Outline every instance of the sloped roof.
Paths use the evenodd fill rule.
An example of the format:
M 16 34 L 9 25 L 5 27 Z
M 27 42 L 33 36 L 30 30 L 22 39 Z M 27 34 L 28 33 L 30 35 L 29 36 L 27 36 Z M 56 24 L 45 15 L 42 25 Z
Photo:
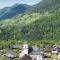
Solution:
M 41 54 L 42 50 L 42 49 L 37 47 L 33 47 L 33 49 L 31 53 L 28 54 L 31 55 L 41 55 L 42 53 Z
M 12 58 L 16 56 L 16 53 L 14 51 L 10 50 L 8 51 L 7 51 L 5 55 L 8 57 L 12 57 Z
M 37 47 L 33 47 L 33 51 L 40 52 L 41 50 L 41 49 Z
M 21 60 L 31 60 L 33 59 L 29 56 L 25 55 Z
M 34 52 L 33 50 L 30 54 L 29 52 L 29 55 L 41 55 L 41 53 L 39 52 L 34 51 L 36 52 Z
M 22 46 L 20 45 L 15 45 L 11 48 L 18 49 L 22 49 Z

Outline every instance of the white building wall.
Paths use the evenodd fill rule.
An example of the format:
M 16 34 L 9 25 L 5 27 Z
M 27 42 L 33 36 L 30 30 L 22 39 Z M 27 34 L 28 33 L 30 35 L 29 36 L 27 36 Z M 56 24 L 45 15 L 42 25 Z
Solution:
M 58 54 L 58 60 L 60 60 L 60 54 Z
M 30 55 L 31 58 L 32 56 L 32 60 L 36 59 L 37 60 L 43 60 L 42 55 Z
M 24 55 L 27 54 L 28 56 L 28 44 L 24 44 L 22 50 Z
M 59 53 L 56 51 L 52 51 L 52 53 Z
M 23 57 L 25 54 L 28 55 L 28 44 L 25 44 L 22 46 L 22 50 L 20 54 L 19 53 L 19 57 Z
M 25 55 L 25 54 L 28 55 L 28 49 L 24 49 L 22 53 Z

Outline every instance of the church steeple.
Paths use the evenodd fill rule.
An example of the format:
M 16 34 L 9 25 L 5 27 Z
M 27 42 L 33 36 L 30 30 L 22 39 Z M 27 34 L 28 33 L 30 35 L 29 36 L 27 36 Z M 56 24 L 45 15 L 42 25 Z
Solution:
M 24 55 L 28 55 L 28 45 L 26 39 L 22 46 L 22 51 L 20 55 L 19 53 L 19 57 L 23 57 Z
M 24 54 L 25 56 L 25 54 L 28 55 L 28 45 L 26 40 L 23 45 L 22 50 Z

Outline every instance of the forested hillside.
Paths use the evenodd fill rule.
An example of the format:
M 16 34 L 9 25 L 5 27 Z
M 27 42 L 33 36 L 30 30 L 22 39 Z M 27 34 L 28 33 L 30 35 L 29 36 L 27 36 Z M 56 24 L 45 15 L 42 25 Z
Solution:
M 12 40 L 17 39 L 15 40 L 25 39 L 25 37 L 28 41 L 29 39 L 36 40 L 59 40 L 60 39 L 59 35 L 60 37 L 60 11 L 56 11 L 52 13 L 50 12 L 47 13 L 49 14 L 44 13 L 44 14 L 37 13 L 27 14 L 23 16 L 20 15 L 15 18 L 8 20 L 0 22 L 0 39 L 3 40 L 7 40 L 12 39 L 10 40 L 14 39 Z
M 23 42 L 20 42 L 25 40 L 29 41 L 30 45 L 32 43 L 33 46 L 34 44 L 37 45 L 42 46 L 40 44 L 44 45 L 44 47 L 46 43 L 47 44 L 51 45 L 52 48 L 52 45 L 56 44 L 60 44 L 60 0 L 42 0 L 41 2 L 27 9 L 26 10 L 22 10 L 22 12 L 20 10 L 19 8 L 21 8 L 21 4 L 20 6 L 19 4 L 20 7 L 14 8 L 12 8 L 13 10 L 14 11 L 10 10 L 9 9 L 9 14 L 11 13 L 12 15 L 11 16 L 7 14 L 5 14 L 3 18 L 4 19 L 6 18 L 4 17 L 8 18 L 8 16 L 11 17 L 13 14 L 12 14 L 11 11 L 14 12 L 14 13 L 15 16 L 12 18 L 4 20 L 0 21 L 0 43 L 1 41 L 0 46 L 1 44 L 0 48 L 2 49 L 6 47 L 6 48 L 9 47 L 9 49 L 12 45 L 17 44 L 19 44 L 16 42 L 20 41 L 18 42 L 21 43 Z M 4 8 L 6 9 L 2 10 L 3 12 L 1 12 L 0 13 L 3 13 L 8 8 Z M 23 12 L 25 14 L 19 14 L 19 12 L 21 12 L 22 13 Z M 23 7 L 26 7 L 26 5 L 22 6 L 24 9 L 26 9 Z M 16 5 L 14 6 L 16 7 Z

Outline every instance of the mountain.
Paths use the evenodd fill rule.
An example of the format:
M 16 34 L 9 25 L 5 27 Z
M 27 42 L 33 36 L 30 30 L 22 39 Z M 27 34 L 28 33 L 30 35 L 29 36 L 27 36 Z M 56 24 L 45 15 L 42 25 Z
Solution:
M 43 14 L 41 13 L 34 13 L 28 14 L 22 15 L 24 16 L 19 15 L 14 18 L 6 20 L 0 22 L 0 39 L 3 40 L 26 40 L 24 39 L 31 40 L 55 40 L 59 41 L 60 39 L 60 11 L 55 11 L 57 12 L 51 12 L 53 13 L 48 12 L 48 14 L 44 13 Z
M 10 7 L 6 7 L 0 10 L 0 20 L 4 19 L 8 19 L 13 17 L 19 14 L 23 14 L 26 10 L 27 9 L 31 6 L 23 4 L 18 4 L 18 3 Z
M 15 5 L 12 7 L 7 7 L 2 10 L 4 12 L 1 12 L 0 11 L 0 15 L 2 13 L 2 15 L 4 19 L 8 17 L 9 18 L 13 15 L 14 16 L 16 16 L 14 18 L 4 20 L 0 22 L 0 39 L 3 40 L 10 40 L 8 39 L 13 40 L 19 40 L 23 39 L 24 41 L 24 39 L 31 40 L 60 40 L 60 1 L 58 0 L 42 0 L 41 2 L 31 7 L 30 6 L 22 5 L 18 5 L 20 4 Z M 28 12 L 29 10 L 30 14 L 25 13 L 27 11 Z M 40 13 L 40 11 L 45 11 L 42 13 Z M 21 13 L 24 13 L 23 15 L 19 14 Z M 6 12 L 4 11 L 9 10 Z M 51 12 L 49 11 L 54 10 Z M 26 7 L 26 11 L 25 9 Z M 8 12 L 10 13 L 7 13 Z M 20 15 L 17 15 L 18 14 Z M 5 15 L 7 16 L 4 16 Z
M 37 4 L 33 6 L 33 8 L 28 9 L 28 12 L 41 12 L 53 10 L 56 10 L 60 8 L 60 0 L 43 0 Z
M 18 4 L 18 3 L 10 7 L 6 7 L 2 9 L 0 9 L 0 20 L 8 19 L 13 17 L 19 14 L 24 14 L 22 15 L 30 13 L 36 13 L 48 11 L 52 10 L 52 11 L 60 9 L 60 0 L 43 0 L 39 2 L 39 3 L 32 6 L 31 6 L 24 4 Z

